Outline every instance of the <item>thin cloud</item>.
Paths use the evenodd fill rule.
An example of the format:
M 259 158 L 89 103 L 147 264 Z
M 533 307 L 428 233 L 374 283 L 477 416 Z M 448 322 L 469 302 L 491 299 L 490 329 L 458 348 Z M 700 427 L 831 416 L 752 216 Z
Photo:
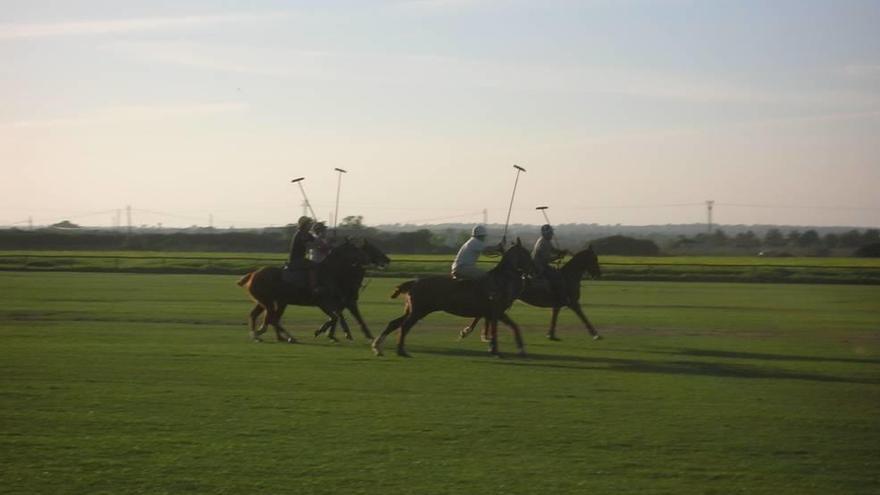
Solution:
M 14 121 L 1 127 L 22 129 L 35 128 L 62 127 L 78 127 L 83 126 L 116 124 L 122 122 L 132 122 L 147 121 L 171 117 L 194 116 L 210 114 L 241 112 L 250 109 L 248 104 L 241 102 L 216 102 L 212 103 L 177 104 L 173 105 L 134 105 L 110 107 L 96 110 L 73 116 L 45 119 L 26 120 Z
M 70 21 L 46 23 L 8 23 L 0 24 L 0 40 L 11 40 L 58 37 L 102 35 L 175 29 L 182 29 L 234 23 L 263 21 L 277 18 L 287 14 L 276 12 L 265 13 L 241 13 L 185 16 L 173 17 L 158 17 L 123 19 Z

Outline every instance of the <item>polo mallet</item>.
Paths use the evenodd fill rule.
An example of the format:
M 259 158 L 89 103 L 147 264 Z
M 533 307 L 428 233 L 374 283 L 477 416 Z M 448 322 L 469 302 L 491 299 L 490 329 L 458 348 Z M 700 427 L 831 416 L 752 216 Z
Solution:
M 338 223 L 339 195 L 340 197 L 341 182 L 342 174 L 347 173 L 347 171 L 338 167 L 333 169 L 338 172 L 338 178 L 337 189 L 335 210 L 334 214 L 333 231 L 335 237 Z
M 313 219 L 317 222 L 317 217 L 314 212 L 308 199 L 305 191 L 302 185 L 302 181 L 306 178 L 302 177 L 291 180 L 292 183 L 297 183 L 300 189 L 306 205 L 311 213 Z
M 501 243 L 502 247 L 506 246 L 506 237 L 508 229 L 510 216 L 517 186 L 520 172 L 527 172 L 524 168 L 514 164 L 513 167 L 517 170 L 515 182 L 512 193 L 503 235 Z

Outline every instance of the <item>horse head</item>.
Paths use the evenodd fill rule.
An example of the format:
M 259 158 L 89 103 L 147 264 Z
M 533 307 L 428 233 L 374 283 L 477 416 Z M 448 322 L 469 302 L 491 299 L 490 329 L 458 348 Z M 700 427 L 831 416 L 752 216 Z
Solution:
M 383 268 L 390 264 L 391 259 L 377 247 L 365 239 L 364 238 L 361 249 L 366 255 L 368 259 L 368 264 L 374 265 L 380 268 Z
M 591 278 L 596 279 L 601 278 L 601 269 L 599 264 L 597 255 L 590 244 L 587 248 L 575 254 L 566 266 L 571 265 L 572 269 L 581 272 L 585 271 L 589 274 Z
M 521 273 L 530 275 L 535 272 L 535 265 L 528 250 L 522 244 L 519 237 L 516 242 L 503 253 L 502 259 L 499 265 L 509 267 Z
M 362 266 L 369 263 L 369 259 L 366 253 L 355 245 L 347 236 L 343 242 L 332 249 L 326 258 L 323 263 L 335 266 Z

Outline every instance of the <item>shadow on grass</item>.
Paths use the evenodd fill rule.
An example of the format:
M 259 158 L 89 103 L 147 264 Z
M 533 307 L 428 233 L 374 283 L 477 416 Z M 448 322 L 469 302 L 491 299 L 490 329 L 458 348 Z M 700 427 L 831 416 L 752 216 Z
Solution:
M 703 349 L 686 349 L 673 349 L 661 351 L 643 351 L 651 353 L 703 357 L 725 358 L 736 359 L 750 359 L 774 361 L 794 361 L 817 362 L 846 363 L 869 364 L 880 364 L 880 359 L 862 358 L 829 357 L 792 355 L 761 353 L 744 352 L 740 351 L 727 351 Z
M 768 379 L 861 384 L 880 384 L 880 378 L 847 377 L 785 370 L 776 368 L 745 365 L 735 365 L 702 361 L 657 361 L 603 357 L 590 357 L 555 354 L 530 354 L 524 358 L 517 357 L 515 352 L 503 353 L 501 359 L 490 357 L 486 351 L 465 349 L 428 347 L 419 349 L 416 353 L 446 356 L 484 358 L 501 365 L 550 368 L 581 371 L 594 370 L 630 373 L 638 373 L 699 376 L 748 379 Z

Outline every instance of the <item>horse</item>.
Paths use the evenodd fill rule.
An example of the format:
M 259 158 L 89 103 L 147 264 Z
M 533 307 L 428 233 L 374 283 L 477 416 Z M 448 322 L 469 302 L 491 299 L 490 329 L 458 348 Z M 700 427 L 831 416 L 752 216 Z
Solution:
M 406 297 L 404 314 L 388 323 L 387 327 L 373 342 L 371 347 L 377 356 L 383 356 L 382 345 L 386 337 L 396 329 L 400 329 L 397 345 L 397 355 L 404 357 L 410 357 L 405 348 L 405 339 L 412 327 L 421 319 L 434 311 L 444 311 L 455 315 L 485 318 L 491 333 L 489 353 L 498 356 L 497 325 L 499 319 L 512 329 L 520 355 L 526 355 L 520 330 L 505 312 L 523 289 L 523 273 L 533 273 L 534 265 L 528 252 L 518 238 L 516 243 L 504 253 L 499 263 L 482 278 L 475 280 L 455 280 L 449 277 L 430 277 L 408 281 L 397 286 L 390 298 L 394 298 L 403 293 Z
M 260 337 L 270 324 L 275 329 L 277 340 L 292 343 L 297 341 L 280 324 L 280 319 L 288 304 L 319 307 L 329 318 L 321 328 L 325 330 L 340 321 L 346 333 L 350 335 L 350 330 L 341 312 L 350 297 L 351 290 L 348 286 L 356 281 L 356 291 L 362 279 L 357 277 L 357 271 L 370 261 L 365 252 L 347 239 L 343 243 L 333 248 L 324 260 L 317 265 L 318 279 L 324 289 L 318 293 L 311 291 L 305 283 L 300 287 L 284 282 L 282 269 L 277 267 L 263 267 L 247 274 L 240 278 L 237 284 L 245 288 L 256 303 L 249 316 L 249 326 L 251 337 L 256 341 L 261 341 Z M 256 329 L 256 318 L 265 311 L 266 315 L 260 328 Z
M 525 287 L 519 297 L 522 301 L 534 306 L 552 309 L 551 323 L 550 328 L 546 336 L 551 340 L 560 340 L 556 335 L 556 328 L 558 316 L 562 308 L 566 307 L 570 309 L 579 317 L 594 340 L 600 340 L 601 337 L 584 313 L 579 302 L 581 285 L 581 281 L 585 272 L 589 273 L 592 279 L 601 278 L 601 271 L 596 254 L 591 245 L 585 249 L 575 254 L 560 270 L 562 285 L 559 291 L 550 291 L 549 281 L 537 282 L 533 279 L 527 282 Z M 460 332 L 460 339 L 471 333 L 479 321 L 479 316 Z M 564 296 L 561 299 L 557 294 Z M 484 333 L 483 340 L 487 339 Z
M 354 316 L 366 338 L 371 341 L 373 337 L 363 318 L 358 305 L 358 300 L 367 268 L 363 265 L 354 265 L 345 275 L 346 279 L 344 283 L 338 284 L 343 291 L 344 303 L 343 309 L 348 311 Z M 367 257 L 367 264 L 380 268 L 384 268 L 390 263 L 390 259 L 376 246 L 365 240 L 360 247 Z M 329 327 L 328 338 L 335 341 L 335 323 Z M 328 330 L 327 326 L 323 326 L 314 332 L 314 336 L 317 337 Z M 348 340 L 354 340 L 349 330 L 344 326 L 345 333 Z

